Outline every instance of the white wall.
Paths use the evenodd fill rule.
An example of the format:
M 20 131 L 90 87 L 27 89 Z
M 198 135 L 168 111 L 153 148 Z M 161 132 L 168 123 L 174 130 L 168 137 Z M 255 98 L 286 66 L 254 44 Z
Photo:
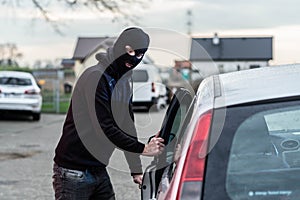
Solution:
M 96 65 L 98 62 L 95 57 L 96 54 L 100 52 L 104 52 L 105 50 L 102 48 L 100 49 L 94 53 L 92 54 L 84 60 L 84 62 L 82 63 L 78 61 L 75 62 L 75 68 L 74 66 L 75 76 L 78 77 L 79 77 L 84 70 L 89 67 Z
M 201 62 L 197 61 L 199 62 L 192 62 L 192 65 L 193 69 L 197 69 L 205 76 L 207 76 L 218 73 L 223 73 L 235 71 L 238 71 L 238 65 L 240 70 L 250 69 L 251 66 L 259 65 L 257 66 L 263 67 L 268 66 L 268 62 L 266 61 L 218 61 L 212 62 L 214 61 L 208 62 Z

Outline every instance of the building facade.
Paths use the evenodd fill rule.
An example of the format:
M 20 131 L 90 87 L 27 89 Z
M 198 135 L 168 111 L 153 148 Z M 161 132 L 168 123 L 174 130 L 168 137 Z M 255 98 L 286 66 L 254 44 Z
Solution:
M 199 72 L 205 76 L 209 75 L 212 73 L 223 73 L 242 70 L 255 68 L 264 67 L 269 65 L 269 61 L 273 59 L 273 37 L 237 37 L 219 38 L 216 33 L 215 36 L 211 38 L 192 38 L 191 45 L 190 56 L 190 60 L 192 64 L 192 68 L 201 71 Z

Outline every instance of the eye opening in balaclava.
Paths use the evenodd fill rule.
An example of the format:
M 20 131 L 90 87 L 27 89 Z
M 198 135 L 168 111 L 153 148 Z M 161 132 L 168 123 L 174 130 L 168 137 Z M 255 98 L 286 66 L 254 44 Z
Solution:
M 146 51 L 147 50 L 143 49 L 134 50 L 131 46 L 127 45 L 126 44 L 125 49 L 126 53 L 130 55 L 131 56 L 136 56 L 137 59 L 141 59 Z
M 150 40 L 149 35 L 142 30 L 142 29 L 134 27 L 126 29 L 119 35 L 113 46 L 114 63 L 113 65 L 114 71 L 118 72 L 121 76 L 138 65 L 141 61 L 144 55 L 148 48 Z M 135 53 L 136 54 L 132 55 L 128 54 L 126 46 L 130 46 Z M 143 55 L 141 56 L 136 56 L 138 55 Z

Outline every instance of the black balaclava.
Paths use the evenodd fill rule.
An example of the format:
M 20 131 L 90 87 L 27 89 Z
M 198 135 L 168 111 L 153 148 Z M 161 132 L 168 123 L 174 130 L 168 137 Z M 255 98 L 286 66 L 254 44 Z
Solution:
M 119 78 L 129 71 L 131 70 L 138 65 L 141 61 L 143 57 L 143 56 L 139 58 L 136 56 L 142 53 L 143 54 L 147 51 L 149 44 L 149 36 L 142 29 L 133 27 L 134 28 L 128 28 L 123 31 L 116 40 L 112 48 L 114 60 L 111 67 L 112 67 L 114 72 L 117 73 L 118 78 Z M 129 55 L 126 51 L 125 47 L 126 45 L 130 46 L 135 51 L 135 55 L 133 56 Z M 129 63 L 133 67 L 126 67 L 125 63 Z

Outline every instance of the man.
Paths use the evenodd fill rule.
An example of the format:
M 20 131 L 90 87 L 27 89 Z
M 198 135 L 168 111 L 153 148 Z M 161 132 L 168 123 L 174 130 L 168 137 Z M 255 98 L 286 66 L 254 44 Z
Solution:
M 108 175 L 106 169 L 110 158 L 115 148 L 121 149 L 124 153 L 132 175 L 134 182 L 138 184 L 142 183 L 142 170 L 139 155 L 152 156 L 160 154 L 164 148 L 163 139 L 156 136 L 147 144 L 143 144 L 138 141 L 134 121 L 131 102 L 131 95 L 132 90 L 131 83 L 131 70 L 140 63 L 149 45 L 149 36 L 142 30 L 138 28 L 128 28 L 122 32 L 116 40 L 112 48 L 109 48 L 106 53 L 101 53 L 96 55 L 98 64 L 87 69 L 79 78 L 74 89 L 70 106 L 63 127 L 63 132 L 55 151 L 54 166 L 53 185 L 56 199 L 76 199 L 115 199 L 114 192 Z

